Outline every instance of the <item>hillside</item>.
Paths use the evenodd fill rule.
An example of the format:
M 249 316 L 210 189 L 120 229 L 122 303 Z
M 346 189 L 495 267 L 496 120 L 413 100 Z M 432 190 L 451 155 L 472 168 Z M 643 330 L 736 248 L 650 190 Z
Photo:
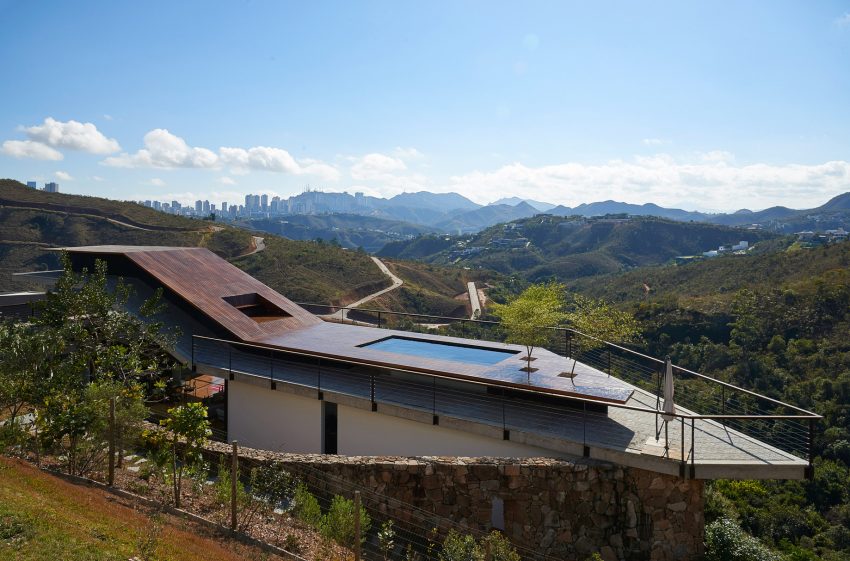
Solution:
M 642 266 L 666 263 L 676 256 L 699 254 L 722 245 L 745 240 L 751 243 L 770 238 L 772 234 L 701 223 L 688 223 L 652 218 L 613 218 L 591 219 L 540 215 L 490 227 L 475 235 L 463 237 L 437 236 L 422 237 L 406 242 L 390 243 L 378 255 L 399 258 L 415 258 L 435 263 L 453 263 L 469 267 L 489 269 L 508 275 L 517 275 L 532 281 L 553 278 L 564 280 L 616 272 Z
M 390 242 L 404 240 L 432 231 L 434 229 L 402 221 L 354 214 L 314 214 L 312 215 L 290 215 L 278 218 L 264 218 L 239 221 L 237 225 L 279 235 L 294 240 L 311 240 L 321 239 L 327 242 L 334 241 L 343 247 L 353 249 L 362 248 L 371 253 L 377 251 Z
M 265 251 L 238 258 L 254 249 L 251 233 L 239 228 L 165 214 L 136 204 L 99 198 L 35 191 L 17 182 L 3 179 L 0 187 L 0 291 L 39 289 L 43 287 L 13 277 L 12 273 L 57 268 L 59 253 L 47 249 L 52 247 L 109 244 L 197 246 L 206 247 L 262 280 L 283 294 L 294 299 L 326 303 L 351 302 L 361 295 L 385 286 L 388 281 L 365 253 L 345 250 L 330 244 L 289 240 L 272 235 L 265 235 Z

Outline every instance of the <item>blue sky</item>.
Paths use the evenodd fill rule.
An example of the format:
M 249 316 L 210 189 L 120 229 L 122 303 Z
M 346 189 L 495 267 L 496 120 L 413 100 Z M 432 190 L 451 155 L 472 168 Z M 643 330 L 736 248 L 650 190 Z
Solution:
M 850 187 L 850 2 L 416 2 L 41 2 L 0 0 L 4 32 L 0 37 L 0 175 L 21 179 L 58 180 L 63 191 L 127 199 L 236 200 L 249 191 L 293 195 L 306 187 L 389 196 L 406 190 L 456 191 L 482 203 L 512 195 L 570 205 L 608 199 L 716 210 L 772 206 L 815 206 Z

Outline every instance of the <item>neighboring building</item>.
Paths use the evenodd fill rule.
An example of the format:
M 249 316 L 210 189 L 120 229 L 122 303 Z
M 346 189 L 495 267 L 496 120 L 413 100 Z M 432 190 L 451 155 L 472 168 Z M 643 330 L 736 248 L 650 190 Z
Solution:
M 59 191 L 59 187 L 58 183 L 52 182 L 47 182 L 49 183 L 45 183 L 44 191 L 47 192 L 54 193 L 58 193 Z

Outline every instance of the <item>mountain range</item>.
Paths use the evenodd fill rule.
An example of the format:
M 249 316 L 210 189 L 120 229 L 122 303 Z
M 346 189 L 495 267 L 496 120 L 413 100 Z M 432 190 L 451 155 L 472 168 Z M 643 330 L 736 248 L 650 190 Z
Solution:
M 591 217 L 618 214 L 637 216 L 653 216 L 679 221 L 705 222 L 730 226 L 748 226 L 756 224 L 763 228 L 782 233 L 811 229 L 821 230 L 845 226 L 850 220 L 850 193 L 840 194 L 819 207 L 808 209 L 792 209 L 779 206 L 753 212 L 745 208 L 733 213 L 708 213 L 663 207 L 653 203 L 635 204 L 608 200 L 582 204 L 572 207 L 516 197 L 503 198 L 487 205 L 481 205 L 458 193 L 435 193 L 424 191 L 400 194 L 390 198 L 310 191 L 289 198 L 287 202 L 290 214 L 329 214 L 342 213 L 405 222 L 425 227 L 435 233 L 465 234 L 474 233 L 493 225 L 542 214 Z

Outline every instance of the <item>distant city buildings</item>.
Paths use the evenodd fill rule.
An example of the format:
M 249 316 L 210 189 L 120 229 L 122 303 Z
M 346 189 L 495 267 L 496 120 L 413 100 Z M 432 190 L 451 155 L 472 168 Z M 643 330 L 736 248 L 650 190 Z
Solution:
M 58 193 L 59 191 L 59 187 L 58 183 L 52 182 L 47 182 L 49 183 L 45 183 L 44 191 L 47 192 L 54 193 Z
M 37 189 L 37 182 L 35 181 L 27 181 L 27 186 L 33 189 Z

